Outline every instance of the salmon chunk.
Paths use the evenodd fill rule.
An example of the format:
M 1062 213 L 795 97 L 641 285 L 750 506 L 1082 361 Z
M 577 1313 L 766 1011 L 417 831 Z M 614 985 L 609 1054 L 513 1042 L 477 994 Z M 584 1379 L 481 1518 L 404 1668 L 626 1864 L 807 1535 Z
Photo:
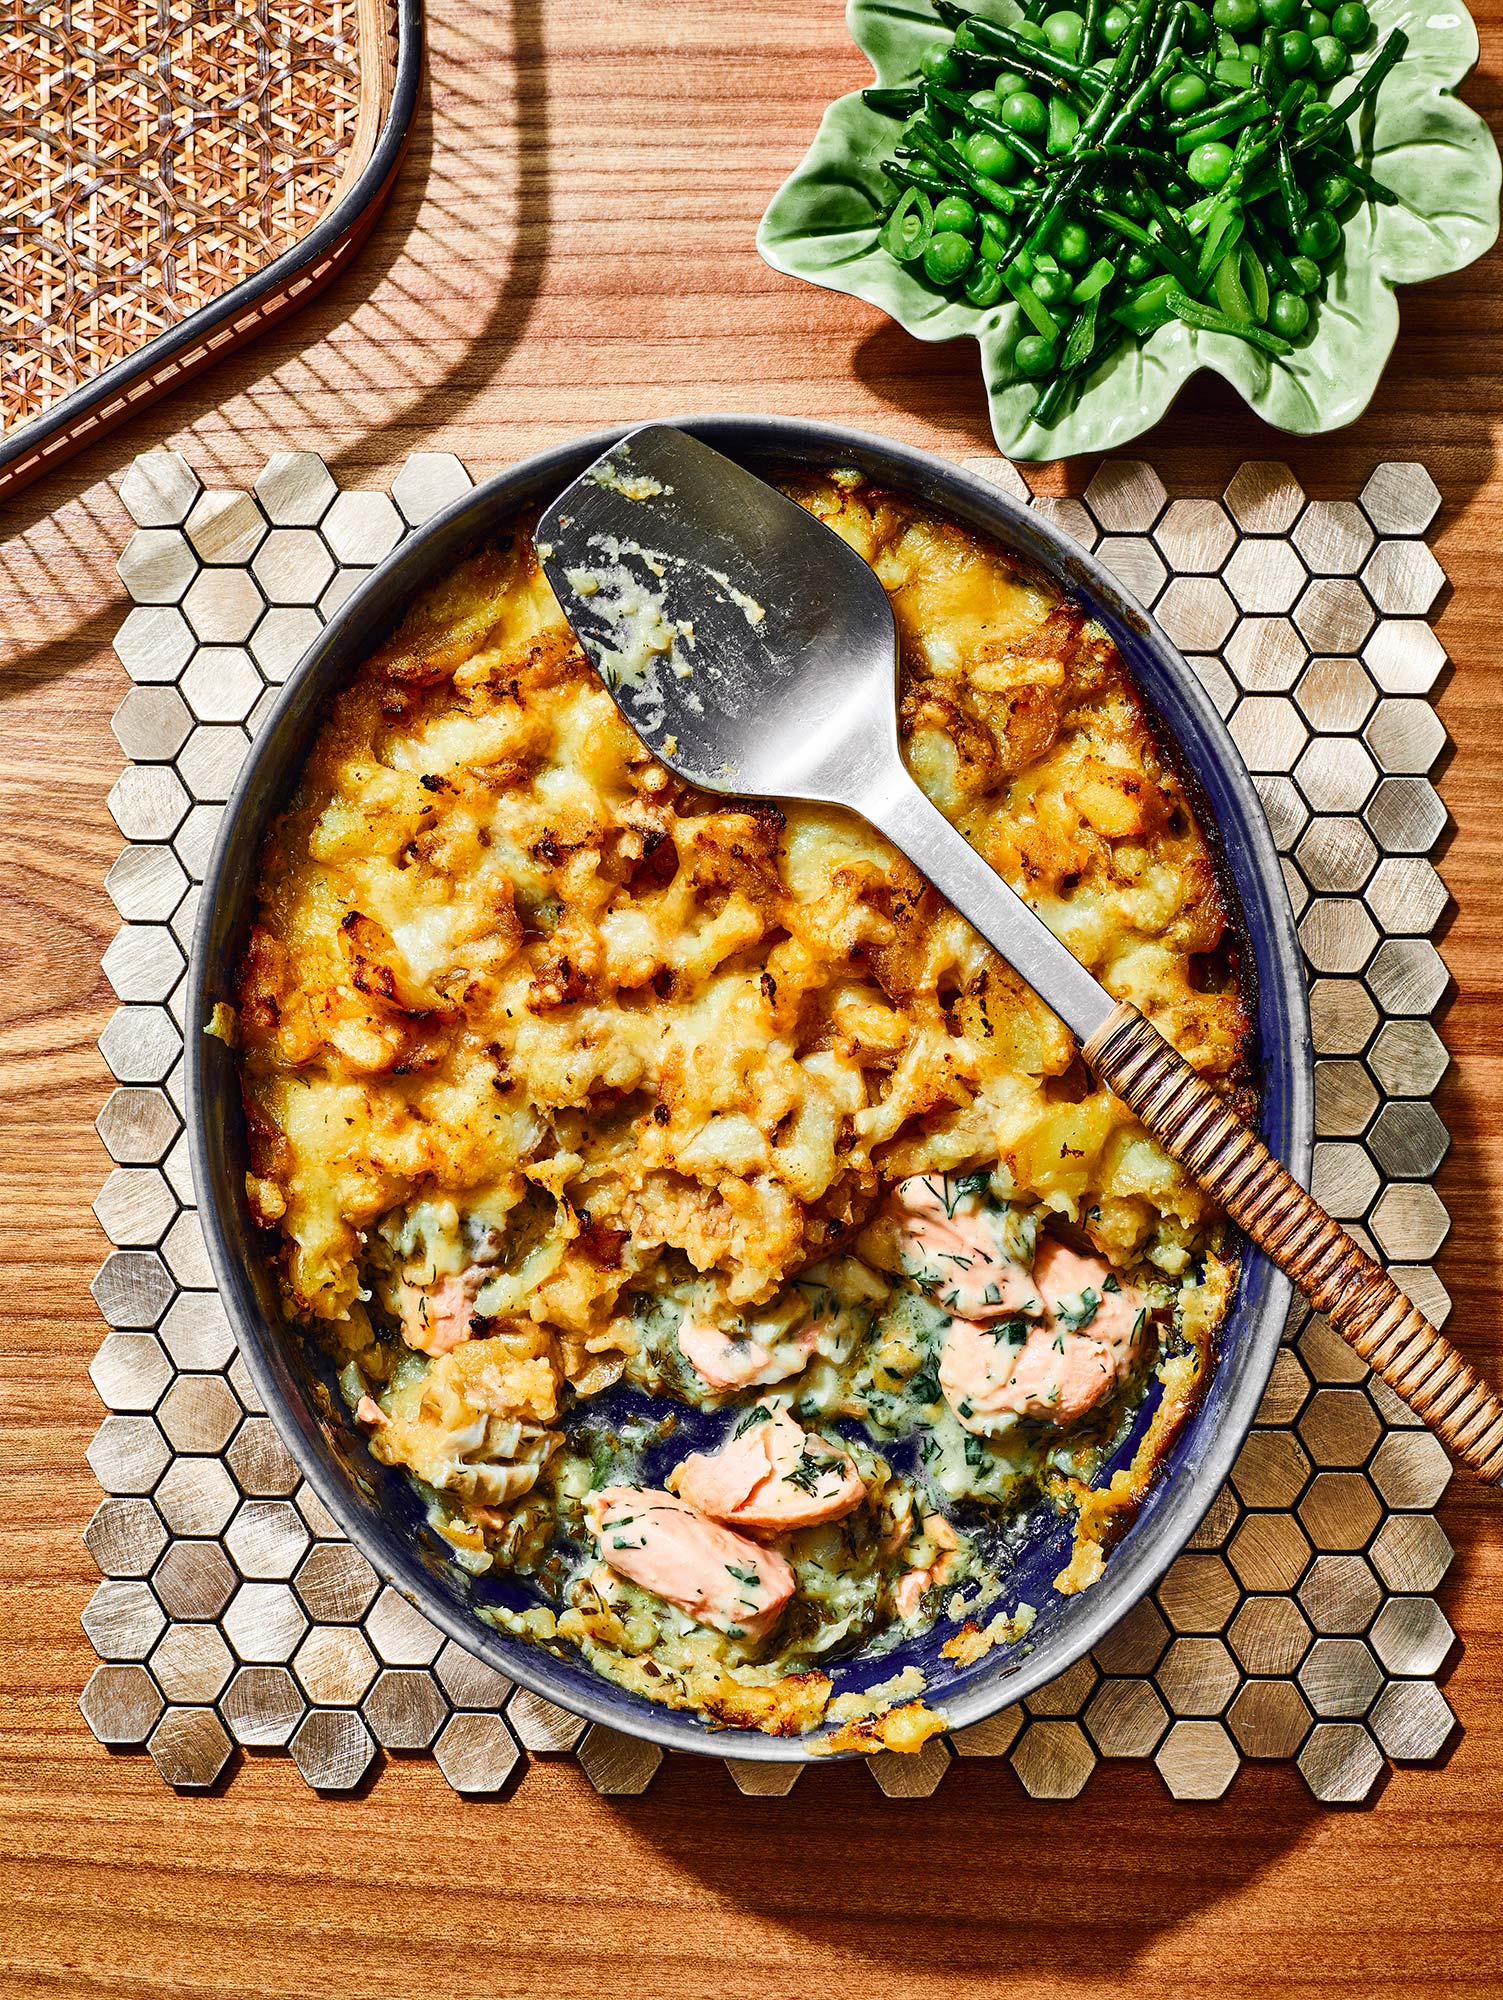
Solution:
M 1030 1245 L 1016 1215 L 983 1191 L 958 1184 L 954 1176 L 935 1175 L 910 1176 L 894 1190 L 893 1211 L 900 1225 L 902 1272 L 949 1310 L 973 1320 L 1038 1313 L 1041 1304 L 1025 1256 Z
M 670 1476 L 673 1489 L 701 1513 L 756 1535 L 773 1535 L 842 1518 L 865 1498 L 865 1485 L 850 1454 L 818 1437 L 810 1437 L 789 1414 L 759 1405 L 745 1417 L 731 1439 L 714 1453 L 690 1455 Z
M 945 1399 L 965 1428 L 980 1433 L 1000 1428 L 1013 1418 L 1028 1417 L 1068 1428 L 1102 1402 L 1128 1374 L 1146 1315 L 1143 1295 L 1117 1278 L 1103 1259 L 1077 1252 L 1048 1236 L 1040 1242 L 1032 1276 L 1044 1305 L 1044 1319 L 1035 1323 L 1020 1317 L 982 1323 L 958 1316 L 951 1324 L 940 1360 L 939 1379 Z
M 730 1636 L 761 1640 L 769 1634 L 795 1590 L 795 1574 L 782 1556 L 705 1517 L 683 1499 L 663 1490 L 614 1487 L 590 1495 L 585 1508 L 603 1560 L 616 1572 L 685 1612 L 691 1618 Z
M 404 1287 L 400 1330 L 408 1347 L 436 1356 L 446 1354 L 469 1338 L 475 1300 L 486 1279 L 494 1273 L 481 1266 L 473 1264 L 461 1273 L 445 1276 L 429 1288 Z
M 729 1391 L 752 1386 L 767 1386 L 798 1374 L 806 1366 L 818 1336 L 812 1326 L 768 1346 L 747 1335 L 730 1334 L 708 1322 L 690 1315 L 683 1320 L 677 1336 L 681 1353 L 712 1390 Z

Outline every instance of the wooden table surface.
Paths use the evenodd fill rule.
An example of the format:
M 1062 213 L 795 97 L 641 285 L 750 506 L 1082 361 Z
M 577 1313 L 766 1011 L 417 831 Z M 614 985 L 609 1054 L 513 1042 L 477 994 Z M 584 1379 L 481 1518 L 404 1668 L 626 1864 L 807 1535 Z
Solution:
M 453 449 L 480 476 L 579 430 L 689 411 L 755 409 L 844 419 L 956 457 L 991 447 L 972 348 L 919 346 L 863 305 L 776 277 L 754 254 L 754 223 L 832 96 L 865 80 L 834 0 L 431 1 L 429 83 L 396 198 L 354 271 L 298 319 L 8 505 L 0 519 L 0 820 L 7 896 L 0 946 L 0 1240 L 10 1308 L 0 1323 L 0 1982 L 8 1995 L 627 1995 L 1140 1995 L 1503 1993 L 1503 1502 L 1456 1480 L 1440 1514 L 1458 1554 L 1441 1599 L 1465 1646 L 1447 1689 L 1465 1730 L 1442 1768 L 1399 1770 L 1364 1810 L 1317 1809 L 1292 1766 L 1247 1766 L 1217 1806 L 1175 1806 L 1150 1766 L 1104 1764 L 1074 1804 L 1029 1801 L 1004 1763 L 964 1761 L 929 1802 L 887 1802 L 860 1767 L 814 1770 L 786 1801 L 741 1800 L 720 1767 L 675 1757 L 642 1799 L 602 1800 L 573 1764 L 536 1764 L 510 1801 L 463 1803 L 428 1760 L 393 1762 L 363 1799 L 317 1798 L 284 1756 L 252 1758 L 216 1798 L 175 1797 L 143 1756 L 113 1757 L 95 1743 L 74 1706 L 94 1659 L 77 1620 L 96 1579 L 79 1535 L 99 1497 L 82 1453 L 101 1415 L 85 1370 L 102 1331 L 86 1287 L 106 1247 L 88 1207 L 108 1167 L 92 1123 L 109 1083 L 94 1042 L 113 1005 L 99 961 L 117 922 L 101 882 L 121 843 L 104 803 L 121 761 L 108 721 L 126 683 L 109 645 L 124 608 L 113 565 L 128 528 L 114 488 L 134 452 L 170 441 L 210 483 L 247 483 L 273 449 L 315 446 L 349 483 L 383 484 L 412 449 Z M 1442 1263 L 1460 1343 L 1503 1374 L 1495 1240 L 1503 1207 L 1503 818 L 1499 428 L 1503 405 L 1503 258 L 1406 297 L 1403 331 L 1372 415 L 1327 442 L 1281 440 L 1205 376 L 1143 447 L 1175 492 L 1213 492 L 1244 457 L 1286 457 L 1313 494 L 1351 494 L 1381 458 L 1423 458 L 1446 496 L 1437 545 L 1454 587 L 1439 626 L 1455 665 L 1441 708 L 1456 748 L 1442 783 L 1456 826 L 1443 866 L 1457 905 L 1444 947 L 1457 985 L 1443 1028 L 1456 1060 L 1439 1106 L 1456 1140 L 1440 1186 L 1456 1224 Z M 1465 94 L 1498 124 L 1503 0 L 1483 0 L 1483 62 Z M 1079 462 L 1038 475 L 1056 491 L 1090 476 Z

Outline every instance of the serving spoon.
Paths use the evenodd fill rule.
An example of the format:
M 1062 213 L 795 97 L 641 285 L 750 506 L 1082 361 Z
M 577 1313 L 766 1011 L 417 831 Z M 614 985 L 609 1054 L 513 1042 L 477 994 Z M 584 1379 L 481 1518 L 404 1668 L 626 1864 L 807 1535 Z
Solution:
M 1457 1457 L 1490 1484 L 1503 1480 L 1503 1400 L 1129 1000 L 1115 1000 L 930 801 L 905 769 L 896 726 L 897 628 L 885 589 L 867 562 L 816 517 L 742 466 L 674 427 L 650 425 L 627 436 L 598 458 L 541 516 L 536 549 L 564 613 L 625 718 L 655 756 L 687 783 L 711 792 L 799 799 L 851 809 L 881 831 L 1074 1032 L 1086 1063 Z

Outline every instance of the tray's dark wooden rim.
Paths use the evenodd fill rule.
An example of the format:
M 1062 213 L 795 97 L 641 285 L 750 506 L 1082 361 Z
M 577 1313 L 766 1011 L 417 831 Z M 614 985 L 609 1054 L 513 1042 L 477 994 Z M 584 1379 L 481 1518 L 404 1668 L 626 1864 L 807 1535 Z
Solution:
M 59 402 L 0 441 L 0 499 L 14 493 L 126 419 L 153 398 L 191 378 L 226 352 L 301 306 L 351 261 L 372 227 L 390 191 L 407 144 L 416 103 L 422 58 L 423 0 L 390 0 L 395 42 L 390 98 L 376 142 L 363 166 L 308 235 L 237 286 L 66 395 Z

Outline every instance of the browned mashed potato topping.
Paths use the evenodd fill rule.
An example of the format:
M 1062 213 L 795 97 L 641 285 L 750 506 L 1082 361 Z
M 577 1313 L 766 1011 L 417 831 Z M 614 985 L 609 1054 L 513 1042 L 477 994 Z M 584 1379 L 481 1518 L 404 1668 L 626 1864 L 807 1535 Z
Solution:
M 505 1621 L 658 1699 L 775 1730 L 840 1723 L 846 1741 L 924 1740 L 909 1684 L 873 1713 L 842 1714 L 821 1661 L 953 1617 L 957 1664 L 1026 1629 L 985 1612 L 1002 1591 L 983 1525 L 1044 1494 L 1082 1513 L 1076 1556 L 1059 1587 L 1086 1584 L 1196 1394 L 1235 1272 L 1208 1200 L 1081 1064 L 1066 1029 L 878 834 L 834 809 L 711 798 L 671 777 L 632 733 L 572 639 L 521 522 L 435 587 L 334 702 L 293 801 L 269 840 L 237 1004 L 255 1216 L 274 1232 L 288 1311 L 328 1341 L 376 1455 L 416 1477 L 459 1560 L 533 1575 L 548 1606 Z M 1202 1074 L 1245 1096 L 1248 1023 L 1219 877 L 1185 792 L 1108 637 L 996 545 L 913 501 L 839 472 L 784 483 L 871 562 L 892 598 L 901 639 L 901 729 L 913 775 L 1115 995 L 1134 999 Z M 788 1559 L 797 1589 L 770 1636 L 676 1607 L 615 1564 L 598 1517 L 601 1489 L 631 1487 L 672 1429 L 674 1403 L 726 1411 L 726 1439 L 759 1408 L 791 1416 L 851 1458 L 863 1498 L 840 1519 L 747 1530 Z M 1110 1389 L 1080 1421 L 1051 1420 L 1049 1391 L 1002 1383 L 997 1409 L 979 1416 L 939 1367 L 957 1304 L 914 1248 L 896 1186 L 921 1177 L 1025 1279 L 1045 1241 L 1141 1304 Z M 1086 1488 L 1158 1371 L 1165 1396 L 1131 1468 L 1101 1493 Z M 621 1381 L 670 1399 L 647 1421 L 590 1427 L 591 1399 Z M 1103 1303 L 1090 1287 L 1046 1309 L 1075 1337 Z M 896 1471 L 878 1447 L 918 1435 L 917 1469 Z

